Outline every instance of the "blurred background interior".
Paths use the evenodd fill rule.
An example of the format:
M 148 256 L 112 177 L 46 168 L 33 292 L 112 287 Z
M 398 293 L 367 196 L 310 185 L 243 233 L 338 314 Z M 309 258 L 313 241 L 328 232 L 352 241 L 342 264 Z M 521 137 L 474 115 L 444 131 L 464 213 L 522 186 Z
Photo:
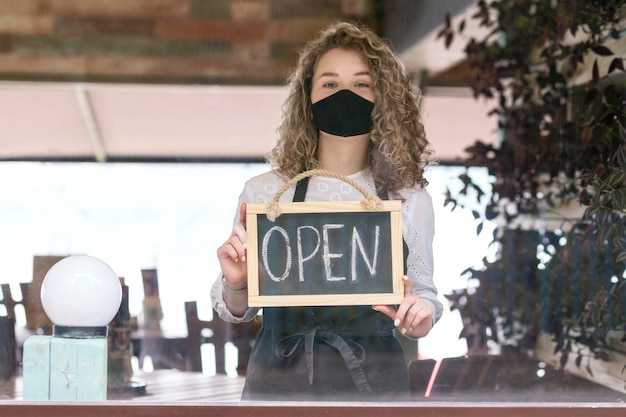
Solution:
M 45 0 L 0 1 L 0 283 L 9 284 L 15 300 L 20 300 L 20 284 L 30 282 L 37 273 L 34 258 L 87 254 L 105 260 L 129 287 L 129 310 L 139 329 L 146 322 L 144 269 L 156 271 L 162 316 L 157 326 L 165 335 L 184 338 L 187 332 L 184 302 L 196 300 L 200 317 L 211 318 L 209 289 L 219 271 L 215 250 L 229 235 L 238 195 L 246 179 L 268 169 L 262 158 L 272 148 L 286 92 L 284 85 L 301 46 L 334 20 L 356 20 L 364 23 L 391 42 L 423 92 L 423 122 L 439 163 L 427 172 L 436 212 L 435 279 L 445 306 L 450 305 L 446 295 L 469 284 L 464 271 L 496 255 L 490 244 L 496 223 L 478 221 L 473 212 L 483 210 L 477 202 L 455 210 L 445 204 L 447 190 L 457 194 L 464 184 L 457 179 L 464 171 L 465 148 L 479 138 L 487 144 L 499 141 L 498 125 L 488 113 L 495 103 L 475 99 L 466 81 L 470 70 L 460 41 L 447 48 L 437 36 L 449 14 L 457 19 L 473 14 L 476 1 L 340 0 Z M 459 311 L 447 309 L 443 319 L 410 355 L 438 360 L 471 354 Z M 17 343 L 33 332 L 27 329 L 24 308 L 17 305 Z M 475 182 L 486 186 L 494 180 L 483 167 L 474 167 Z M 476 36 L 486 29 L 468 21 L 464 37 Z M 236 360 L 227 364 L 228 372 L 236 374 Z

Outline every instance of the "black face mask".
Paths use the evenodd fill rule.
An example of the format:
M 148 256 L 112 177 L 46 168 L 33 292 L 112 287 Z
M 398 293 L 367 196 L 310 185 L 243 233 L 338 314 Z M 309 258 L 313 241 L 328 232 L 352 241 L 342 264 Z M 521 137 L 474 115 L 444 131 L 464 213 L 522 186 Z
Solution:
M 371 121 L 371 113 L 375 104 L 367 100 L 349 90 L 342 90 L 313 104 L 312 105 L 313 122 L 318 130 L 337 136 L 347 137 L 365 134 L 370 132 L 372 126 Z

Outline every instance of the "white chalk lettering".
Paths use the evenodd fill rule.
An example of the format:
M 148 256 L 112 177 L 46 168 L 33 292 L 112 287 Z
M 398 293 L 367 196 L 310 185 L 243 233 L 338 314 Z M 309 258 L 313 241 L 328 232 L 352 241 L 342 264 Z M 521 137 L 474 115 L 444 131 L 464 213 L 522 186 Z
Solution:
M 329 239 L 328 233 L 329 229 L 343 229 L 345 225 L 339 224 L 325 224 L 323 227 L 323 258 L 326 277 L 326 281 L 341 281 L 346 279 L 345 276 L 341 277 L 336 277 L 332 276 L 331 265 L 331 259 L 343 257 L 343 254 L 333 253 L 330 252 L 330 248 Z
M 297 228 L 297 241 L 298 263 L 298 271 L 299 281 L 304 281 L 304 262 L 312 259 L 316 255 L 319 250 L 320 244 L 320 236 L 319 232 L 315 227 L 311 226 L 302 226 Z M 314 231 L 316 238 L 316 242 L 315 247 L 311 254 L 303 257 L 302 238 L 302 229 L 309 229 Z
M 263 239 L 262 256 L 263 264 L 269 276 L 272 280 L 277 282 L 284 281 L 288 276 L 291 270 L 292 258 L 289 237 L 286 230 L 283 228 L 278 226 L 274 226 L 266 233 Z M 285 268 L 284 273 L 280 276 L 274 275 L 270 269 L 268 258 L 268 246 L 272 233 L 276 231 L 284 238 L 286 256 L 285 261 Z
M 356 227 L 353 227 L 352 240 L 351 267 L 351 277 L 352 281 L 356 281 L 357 277 L 356 274 L 357 252 L 356 247 L 358 247 L 358 251 L 364 261 L 371 276 L 375 276 L 376 272 L 378 253 L 380 231 L 380 227 L 376 224 L 375 231 L 374 250 L 373 259 L 371 262 L 368 258 L 359 233 Z
M 355 282 L 366 279 L 376 279 L 379 274 L 381 256 L 379 252 L 385 243 L 381 241 L 381 224 L 369 224 L 355 225 L 349 222 L 345 223 L 337 223 L 310 225 L 275 225 L 265 232 L 259 254 L 268 279 L 278 283 L 289 281 L 303 283 L 310 279 L 328 282 Z

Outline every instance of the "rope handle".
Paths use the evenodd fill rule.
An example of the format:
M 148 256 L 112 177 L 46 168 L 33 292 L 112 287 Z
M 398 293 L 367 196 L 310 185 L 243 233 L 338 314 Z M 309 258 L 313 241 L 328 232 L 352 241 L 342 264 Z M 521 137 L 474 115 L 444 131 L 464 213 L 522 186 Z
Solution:
M 314 176 L 320 176 L 339 179 L 349 184 L 362 194 L 366 198 L 360 202 L 362 206 L 365 210 L 379 210 L 384 207 L 382 201 L 378 196 L 370 194 L 360 185 L 358 183 L 347 177 L 327 170 L 317 169 L 312 169 L 301 173 L 292 178 L 288 181 L 278 190 L 273 199 L 267 206 L 267 219 L 273 222 L 282 214 L 279 205 L 279 199 L 286 190 L 304 178 Z

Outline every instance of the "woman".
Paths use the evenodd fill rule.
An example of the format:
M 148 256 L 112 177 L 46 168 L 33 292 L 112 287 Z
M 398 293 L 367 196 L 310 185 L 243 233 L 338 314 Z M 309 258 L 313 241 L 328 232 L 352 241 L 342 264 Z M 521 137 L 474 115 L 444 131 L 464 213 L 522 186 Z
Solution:
M 223 272 L 212 288 L 213 305 L 222 319 L 233 322 L 250 321 L 259 311 L 247 305 L 245 202 L 269 202 L 284 183 L 303 171 L 319 168 L 349 177 L 370 192 L 385 198 L 402 200 L 402 223 L 405 248 L 405 297 L 398 306 L 379 305 L 373 306 L 263 308 L 263 329 L 257 338 L 249 363 L 242 399 L 311 400 L 396 400 L 409 398 L 408 374 L 402 350 L 392 332 L 395 327 L 411 339 L 426 336 L 443 311 L 432 279 L 433 267 L 432 245 L 434 218 L 431 198 L 424 188 L 427 183 L 423 175 L 430 151 L 420 119 L 418 94 L 393 50 L 371 31 L 348 23 L 340 23 L 331 26 L 302 50 L 296 70 L 289 80 L 290 93 L 286 101 L 277 145 L 267 157 L 275 169 L 247 181 L 239 200 L 239 211 L 230 238 L 216 251 Z M 341 180 L 323 177 L 312 177 L 287 190 L 279 201 L 309 201 L 362 200 L 361 194 Z

